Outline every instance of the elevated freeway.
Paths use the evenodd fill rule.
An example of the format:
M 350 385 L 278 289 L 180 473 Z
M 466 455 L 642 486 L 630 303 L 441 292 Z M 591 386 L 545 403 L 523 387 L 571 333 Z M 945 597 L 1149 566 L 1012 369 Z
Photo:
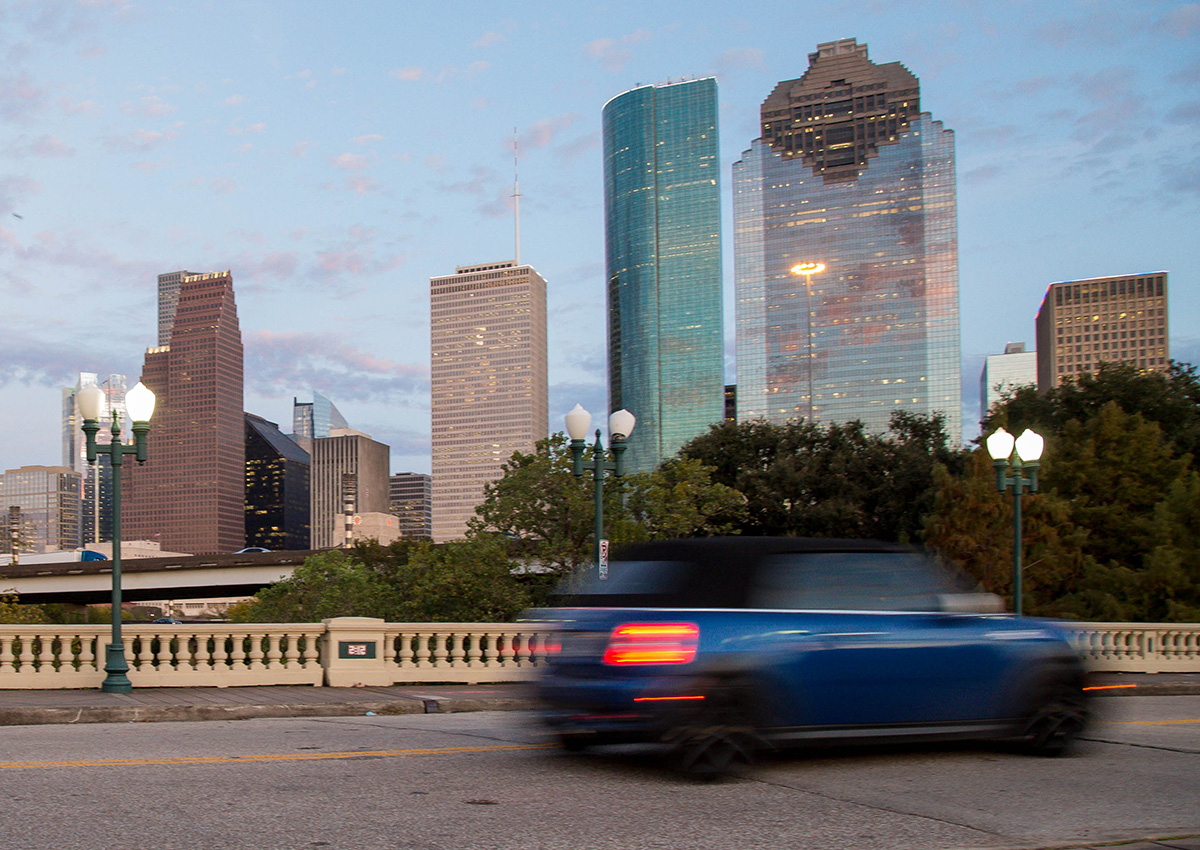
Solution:
M 177 555 L 162 557 L 122 559 L 122 582 L 123 600 L 130 602 L 157 600 L 162 598 L 183 599 L 247 596 L 274 582 L 288 577 L 314 551 L 277 551 L 258 553 L 202 555 Z M 112 562 L 108 560 L 94 561 L 0 565 L 0 594 L 16 593 L 22 603 L 41 603 L 102 604 L 111 601 Z

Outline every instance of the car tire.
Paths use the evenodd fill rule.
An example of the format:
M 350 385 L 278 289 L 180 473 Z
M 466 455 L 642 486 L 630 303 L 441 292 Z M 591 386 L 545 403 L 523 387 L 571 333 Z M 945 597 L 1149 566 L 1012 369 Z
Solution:
M 1088 712 L 1081 679 L 1064 674 L 1043 678 L 1035 691 L 1034 710 L 1025 730 L 1025 744 L 1030 753 L 1041 756 L 1056 757 L 1068 753 L 1087 724 Z
M 754 721 L 754 690 L 744 681 L 732 680 L 715 682 L 704 689 L 704 701 L 675 717 L 665 736 L 673 766 L 687 777 L 701 781 L 711 781 L 741 774 L 755 763 L 761 740 Z
M 557 737 L 558 742 L 563 749 L 570 753 L 579 753 L 585 751 L 592 742 L 589 736 L 581 734 L 564 733 L 560 733 Z

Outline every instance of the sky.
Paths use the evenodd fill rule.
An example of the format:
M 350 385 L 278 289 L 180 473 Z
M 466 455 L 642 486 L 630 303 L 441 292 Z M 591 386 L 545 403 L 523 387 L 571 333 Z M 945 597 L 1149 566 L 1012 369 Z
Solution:
M 314 389 L 331 398 L 355 428 L 391 445 L 392 471 L 430 471 L 429 279 L 462 266 L 514 258 L 514 138 L 519 157 L 521 257 L 548 280 L 551 430 L 577 401 L 598 415 L 607 408 L 601 112 L 607 100 L 638 85 L 716 76 L 719 86 L 728 382 L 736 379 L 730 169 L 757 135 L 759 107 L 778 81 L 801 77 L 817 44 L 853 36 L 877 63 L 900 61 L 921 80 L 922 107 L 956 133 L 965 438 L 978 434 L 978 380 L 984 357 L 1014 340 L 1034 346 L 1034 318 L 1049 282 L 1168 269 L 1171 355 L 1200 364 L 1200 2 L 815 2 L 454 2 L 124 2 L 120 0 L 0 0 L 0 430 L 0 469 L 60 462 L 61 387 L 74 385 L 80 371 L 139 376 L 145 348 L 156 344 L 156 276 L 164 271 L 232 271 L 245 352 L 245 408 L 290 430 L 292 399 L 311 400 Z

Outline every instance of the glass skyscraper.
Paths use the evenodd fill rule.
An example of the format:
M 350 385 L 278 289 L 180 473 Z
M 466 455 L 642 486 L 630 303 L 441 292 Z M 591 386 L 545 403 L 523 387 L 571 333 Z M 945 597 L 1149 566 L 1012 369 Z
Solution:
M 893 411 L 942 415 L 954 445 L 962 440 L 954 133 L 920 109 L 919 80 L 898 62 L 876 65 L 868 59 L 866 46 L 847 39 L 819 45 L 803 78 L 780 83 L 762 105 L 762 135 L 733 167 L 737 312 L 737 405 L 739 421 L 761 418 L 776 422 L 810 418 L 817 422 L 862 421 L 871 432 L 885 432 Z M 806 278 L 792 270 L 802 263 L 822 263 L 825 269 Z
M 609 409 L 627 409 L 638 418 L 626 457 L 632 471 L 651 470 L 687 442 L 724 418 L 724 398 L 719 165 L 716 80 L 708 79 L 636 88 L 610 100 L 603 111 L 606 251 L 608 292 Z

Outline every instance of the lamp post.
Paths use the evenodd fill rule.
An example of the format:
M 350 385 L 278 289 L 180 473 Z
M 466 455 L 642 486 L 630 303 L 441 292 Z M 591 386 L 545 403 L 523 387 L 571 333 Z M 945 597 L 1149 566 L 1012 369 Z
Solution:
M 624 474 L 623 455 L 626 449 L 625 441 L 631 433 L 636 422 L 634 415 L 623 409 L 612 413 L 609 419 L 610 447 L 613 457 L 612 461 L 606 459 L 600 429 L 596 429 L 591 462 L 584 462 L 585 441 L 591 422 L 591 414 L 578 404 L 564 418 L 571 441 L 573 472 L 577 479 L 581 479 L 589 467 L 592 471 L 594 486 L 594 514 L 595 542 L 594 555 L 600 579 L 607 579 L 607 557 L 602 558 L 603 534 L 603 484 L 606 474 L 610 472 L 619 478 Z
M 113 513 L 112 524 L 112 626 L 111 643 L 107 646 L 105 669 L 107 676 L 101 686 L 102 691 L 109 693 L 129 693 L 133 688 L 127 675 L 128 668 L 121 630 L 122 599 L 121 576 L 121 474 L 124 455 L 133 454 L 140 465 L 147 460 L 146 441 L 155 402 L 155 394 L 140 381 L 125 397 L 126 410 L 132 420 L 133 445 L 123 445 L 119 415 L 115 409 L 112 413 L 111 442 L 107 445 L 97 445 L 96 435 L 100 429 L 99 418 L 105 395 L 94 383 L 82 388 L 76 396 L 80 412 L 84 420 L 82 428 L 86 436 L 86 455 L 89 463 L 94 464 L 100 454 L 109 454 L 112 470 Z
M 1016 439 L 1003 428 L 998 428 L 986 441 L 987 449 L 994 462 L 997 490 L 1002 493 L 1011 488 L 1013 495 L 1014 518 L 1013 583 L 1014 613 L 1017 617 L 1022 615 L 1022 523 L 1021 498 L 1024 491 L 1038 492 L 1037 472 L 1044 445 L 1044 439 L 1034 431 L 1027 429 Z
M 810 425 L 813 421 L 814 407 L 813 368 L 814 341 L 812 325 L 811 284 L 811 276 L 825 271 L 826 267 L 824 263 L 815 261 L 798 263 L 790 269 L 792 274 L 804 276 L 805 280 L 807 322 L 806 327 L 808 341 L 807 348 L 808 415 L 807 420 Z

